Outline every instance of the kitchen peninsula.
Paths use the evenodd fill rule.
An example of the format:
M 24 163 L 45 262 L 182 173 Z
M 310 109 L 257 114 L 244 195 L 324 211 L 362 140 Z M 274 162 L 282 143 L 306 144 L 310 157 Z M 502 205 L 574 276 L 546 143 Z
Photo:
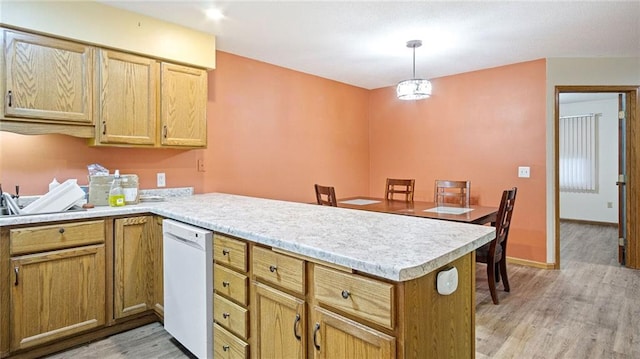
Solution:
M 240 256 L 240 266 L 236 267 L 217 259 L 214 274 L 214 288 L 222 303 L 241 308 L 250 327 L 239 331 L 232 322 L 216 319 L 214 349 L 254 358 L 266 357 L 270 354 L 293 349 L 301 358 L 315 356 L 327 358 L 345 354 L 345 346 L 371 357 L 390 358 L 475 357 L 475 263 L 474 250 L 493 239 L 496 230 L 489 227 L 347 209 L 217 193 L 212 193 L 117 208 L 99 208 L 71 213 L 0 218 L 0 334 L 0 357 L 20 348 L 9 325 L 10 293 L 16 282 L 9 238 L 23 228 L 92 221 L 99 219 L 148 215 L 172 219 L 214 231 L 214 250 L 231 245 L 231 254 Z M 458 275 L 457 289 L 450 295 L 438 294 L 435 278 L 441 271 L 456 268 Z M 235 297 L 216 282 L 227 274 L 243 278 L 245 297 Z M 114 253 L 111 236 L 118 231 L 107 228 L 104 240 L 90 243 L 104 243 L 108 253 Z M 113 278 L 106 274 L 106 294 L 113 293 Z M 109 319 L 114 311 L 106 306 L 106 323 L 120 323 Z M 270 272 L 260 267 L 272 262 Z M 217 341 L 229 341 L 217 347 Z M 92 330 L 97 331 L 102 325 L 96 325 Z M 272 328 L 266 333 L 260 328 Z

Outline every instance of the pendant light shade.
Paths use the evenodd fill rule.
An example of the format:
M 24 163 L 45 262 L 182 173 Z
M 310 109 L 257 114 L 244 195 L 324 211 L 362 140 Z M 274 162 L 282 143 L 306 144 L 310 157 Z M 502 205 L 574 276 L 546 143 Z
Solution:
M 417 79 L 415 75 L 415 49 L 421 46 L 422 44 L 421 40 L 412 40 L 407 42 L 407 47 L 412 48 L 413 50 L 413 78 L 408 80 L 401 81 L 397 86 L 396 90 L 398 99 L 405 100 L 418 100 L 430 97 L 432 92 L 432 86 L 430 81 L 425 79 Z

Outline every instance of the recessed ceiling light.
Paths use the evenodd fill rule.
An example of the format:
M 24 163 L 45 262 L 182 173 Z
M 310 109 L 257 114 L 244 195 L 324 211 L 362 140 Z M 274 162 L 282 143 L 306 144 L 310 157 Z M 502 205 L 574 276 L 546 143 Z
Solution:
M 212 8 L 205 11 L 208 18 L 215 20 L 220 20 L 220 19 L 224 18 L 224 16 L 222 12 L 218 9 Z

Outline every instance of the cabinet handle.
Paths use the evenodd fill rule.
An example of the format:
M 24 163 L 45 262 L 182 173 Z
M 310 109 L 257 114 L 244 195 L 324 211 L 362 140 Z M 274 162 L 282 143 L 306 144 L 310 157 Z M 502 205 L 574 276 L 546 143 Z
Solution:
M 59 233 L 62 234 L 64 234 L 65 230 L 63 227 L 59 229 Z
M 270 265 L 269 268 L 270 272 L 274 273 L 275 272 L 277 271 L 277 266 L 275 265 Z
M 168 130 L 166 125 L 164 126 L 163 127 L 163 136 L 166 140 L 167 137 L 167 134 Z
M 19 283 L 19 267 L 14 267 L 15 279 L 14 285 L 17 286 Z
M 230 317 L 230 313 L 225 312 L 224 314 L 223 312 L 223 317 L 224 319 L 228 319 Z
M 296 314 L 296 315 L 293 326 L 294 337 L 299 341 L 301 341 L 301 336 L 298 334 L 297 329 L 298 323 L 299 323 L 301 319 L 300 314 Z
M 222 347 L 225 352 L 229 350 L 230 348 L 230 346 L 228 345 L 223 345 Z
M 319 351 L 320 349 L 320 345 L 317 344 L 317 334 L 320 329 L 320 324 L 316 322 L 313 334 L 313 342 L 316 349 L 317 350 Z
M 231 282 L 225 281 L 222 282 L 223 287 L 229 287 L 230 283 Z
M 223 256 L 225 256 L 229 254 L 230 253 L 229 250 L 225 249 L 223 249 L 222 252 Z
M 107 126 L 106 121 L 104 121 L 102 122 L 103 128 L 102 134 L 105 135 L 106 135 L 107 130 Z
M 10 89 L 8 92 L 8 107 L 12 107 L 12 92 Z
M 350 295 L 350 292 L 347 290 L 343 290 L 341 294 L 343 299 L 348 299 Z

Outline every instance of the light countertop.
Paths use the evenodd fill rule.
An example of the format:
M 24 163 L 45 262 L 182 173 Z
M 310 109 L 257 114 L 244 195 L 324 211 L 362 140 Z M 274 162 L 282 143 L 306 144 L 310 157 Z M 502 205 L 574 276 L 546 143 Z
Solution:
M 495 236 L 495 228 L 491 227 L 373 212 L 218 193 L 211 193 L 177 198 L 169 198 L 164 202 L 153 202 L 121 207 L 98 207 L 84 211 L 53 214 L 0 217 L 0 226 L 31 224 L 43 224 L 47 222 L 148 213 L 152 213 L 197 226 L 350 268 L 394 281 L 406 281 L 422 276 L 468 253 L 492 240 Z

